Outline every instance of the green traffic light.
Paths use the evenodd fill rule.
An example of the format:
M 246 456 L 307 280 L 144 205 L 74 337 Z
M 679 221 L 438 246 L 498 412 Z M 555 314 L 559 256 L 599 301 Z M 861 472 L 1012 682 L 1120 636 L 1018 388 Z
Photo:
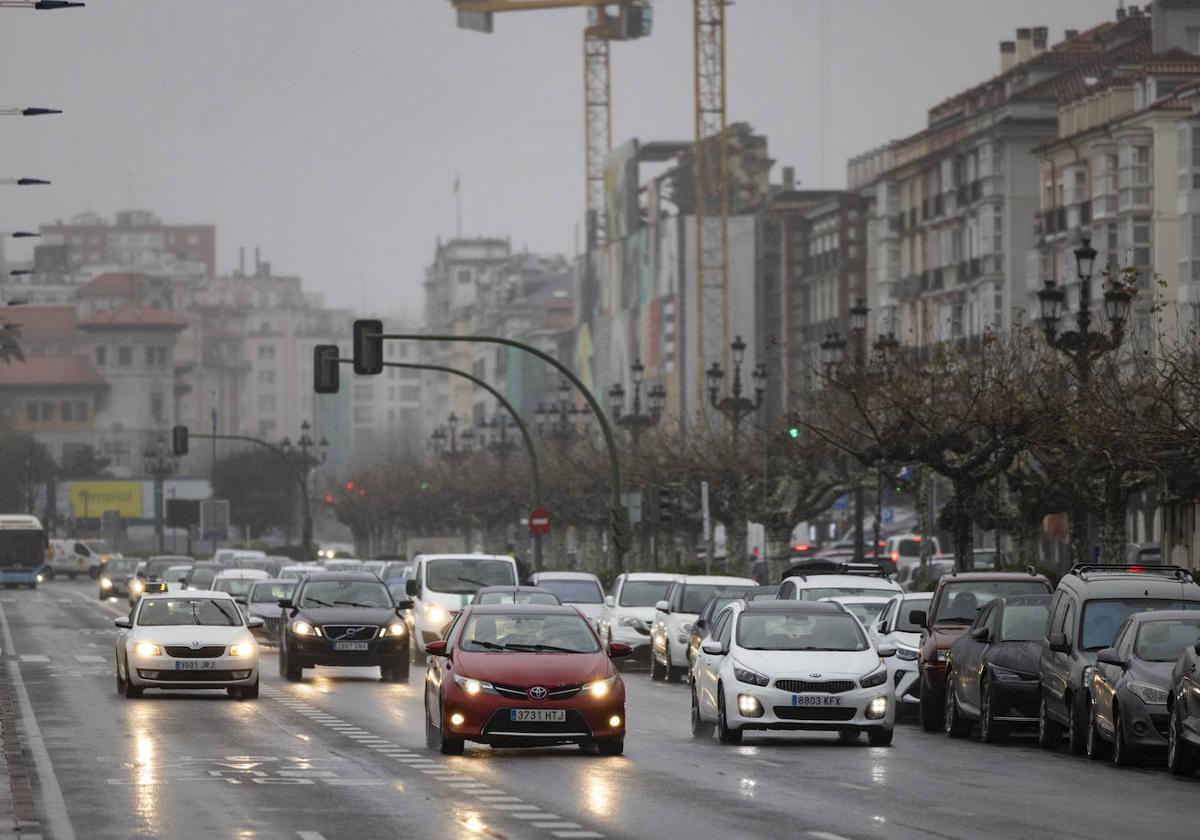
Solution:
M 795 427 L 791 427 L 788 431 L 789 434 L 792 439 L 798 439 L 800 432 L 799 428 Z

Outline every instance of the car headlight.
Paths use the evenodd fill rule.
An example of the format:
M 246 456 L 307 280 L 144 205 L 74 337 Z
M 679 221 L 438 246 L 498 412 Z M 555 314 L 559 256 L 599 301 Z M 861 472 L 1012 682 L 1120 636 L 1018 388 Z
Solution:
M 449 619 L 449 614 L 445 607 L 435 603 L 425 604 L 425 616 L 428 621 L 435 625 L 444 625 Z
M 130 583 L 130 588 L 131 592 L 138 593 L 142 592 L 144 590 L 145 586 L 144 582 L 140 580 L 136 579 Z
M 587 693 L 597 699 L 606 697 L 614 688 L 616 684 L 617 676 L 613 676 L 603 680 L 599 680 L 588 683 L 583 686 L 581 693 Z
M 473 696 L 481 693 L 492 694 L 498 694 L 490 682 L 481 681 L 455 674 L 453 678 L 456 684 L 466 693 Z
M 1026 682 L 1035 681 L 1040 678 L 1036 675 L 1026 674 L 1009 669 L 993 665 L 991 669 L 991 673 L 996 680 L 1002 682 Z
M 733 670 L 736 679 L 741 682 L 762 687 L 768 686 L 770 678 L 747 668 L 736 661 L 733 664 Z
M 305 636 L 320 636 L 319 629 L 302 620 L 297 620 L 292 623 L 291 628 L 296 635 Z
M 107 577 L 101 577 L 99 582 L 102 589 L 108 589 L 112 588 L 113 584 L 111 580 Z
M 880 668 L 861 678 L 860 681 L 861 688 L 872 688 L 884 684 L 887 679 L 887 670 L 885 666 Z
M 937 651 L 936 652 L 936 661 L 941 662 L 946 662 L 949 658 L 949 649 L 942 649 Z
M 382 629 L 381 636 L 399 636 L 404 635 L 407 631 L 407 625 L 403 622 L 396 622 Z
M 896 647 L 896 657 L 901 660 L 911 661 L 915 661 L 918 657 L 919 652 L 915 649 L 903 647 Z
M 1149 684 L 1136 681 L 1130 681 L 1127 685 L 1130 691 L 1146 704 L 1162 705 L 1167 703 L 1168 693 L 1165 689 Z
M 228 649 L 228 655 L 232 657 L 246 657 L 254 655 L 256 651 L 256 646 L 252 643 L 239 643 L 230 646 Z
M 157 644 L 149 642 L 137 642 L 134 646 L 134 653 L 139 656 L 143 656 L 148 657 L 161 655 L 161 649 Z

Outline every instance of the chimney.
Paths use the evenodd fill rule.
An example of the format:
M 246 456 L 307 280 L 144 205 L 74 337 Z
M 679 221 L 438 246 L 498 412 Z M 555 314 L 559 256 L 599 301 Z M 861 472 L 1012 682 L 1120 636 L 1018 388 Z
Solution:
M 1034 57 L 1046 51 L 1048 39 L 1048 27 L 1037 27 L 1033 29 L 1032 38 L 1032 53 Z
M 241 246 L 239 249 L 238 277 L 245 277 L 245 247 Z
M 257 246 L 255 246 L 254 253 L 255 275 L 257 277 L 261 275 L 259 273 L 260 271 L 261 262 L 260 257 L 260 248 Z
M 1000 72 L 1004 73 L 1012 69 L 1017 63 L 1017 47 L 1015 41 L 1000 41 Z
M 1117 8 L 1116 13 L 1116 19 L 1118 22 L 1122 21 L 1126 19 L 1126 10 L 1123 5 Z
M 1032 57 L 1032 29 L 1027 27 L 1023 27 L 1016 30 L 1017 52 L 1017 64 L 1023 63 Z
M 790 191 L 795 189 L 795 168 L 792 166 L 785 166 L 782 171 L 783 188 Z
M 1068 41 L 1073 40 L 1079 36 L 1079 30 L 1075 29 L 1067 29 L 1064 33 L 1064 39 Z

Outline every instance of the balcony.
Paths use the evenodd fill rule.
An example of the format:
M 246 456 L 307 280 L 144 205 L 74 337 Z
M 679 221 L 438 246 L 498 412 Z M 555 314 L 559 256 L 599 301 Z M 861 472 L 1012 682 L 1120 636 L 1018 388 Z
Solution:
M 1091 223 L 1092 217 L 1092 206 L 1091 201 L 1086 200 L 1079 203 L 1079 216 L 1081 225 L 1087 225 Z

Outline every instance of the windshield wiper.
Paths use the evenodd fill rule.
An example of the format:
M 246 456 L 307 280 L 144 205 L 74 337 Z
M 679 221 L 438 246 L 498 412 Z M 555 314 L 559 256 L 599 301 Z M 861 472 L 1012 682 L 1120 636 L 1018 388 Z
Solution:
M 506 650 L 508 646 L 506 645 L 501 645 L 481 640 L 472 639 L 466 643 L 469 644 L 478 645 L 487 649 L 501 651 Z
M 531 644 L 511 643 L 504 645 L 505 649 L 525 651 L 524 650 L 539 652 L 545 651 L 552 652 L 575 653 L 581 652 L 576 650 L 558 646 L 538 644 Z
M 311 597 L 306 597 L 305 600 L 306 605 L 316 605 L 326 607 L 331 607 L 334 605 L 321 600 Z
M 364 608 L 382 608 L 380 605 L 363 603 L 350 601 L 335 601 L 334 605 L 343 605 Z
M 476 586 L 483 587 L 489 586 L 484 582 L 469 578 L 460 576 L 459 576 L 455 579 L 469 583 Z

